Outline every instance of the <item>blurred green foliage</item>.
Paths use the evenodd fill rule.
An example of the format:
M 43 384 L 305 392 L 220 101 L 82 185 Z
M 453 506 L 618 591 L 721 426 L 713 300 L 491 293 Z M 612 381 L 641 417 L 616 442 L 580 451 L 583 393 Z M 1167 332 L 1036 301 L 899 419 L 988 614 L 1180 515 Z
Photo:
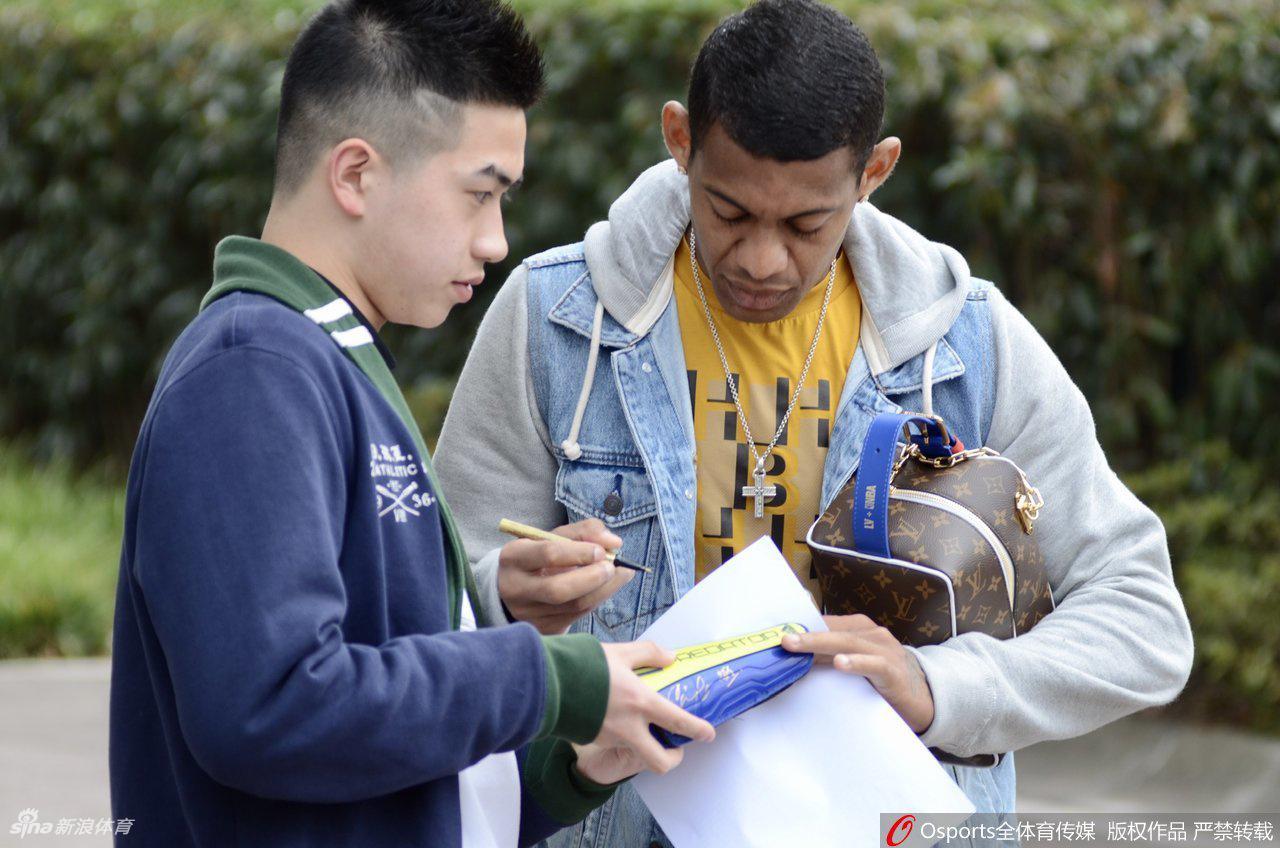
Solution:
M 887 131 L 904 138 L 905 158 L 876 202 L 929 235 L 962 249 L 977 272 L 1000 284 L 1046 335 L 1093 403 L 1105 443 L 1126 465 L 1168 454 L 1185 442 L 1223 436 L 1240 452 L 1260 451 L 1280 439 L 1276 397 L 1280 376 L 1280 5 L 1267 0 L 1069 2 L 912 0 L 891 4 L 839 2 L 867 30 L 884 60 L 890 97 Z M 226 233 L 257 234 L 268 204 L 279 77 L 292 37 L 315 3 L 304 0 L 178 0 L 16 0 L 0 11 L 0 45 L 8 66 L 0 84 L 0 349 L 0 434 L 28 433 L 40 455 L 126 455 L 166 345 L 190 317 L 207 282 L 211 247 Z M 682 97 L 691 57 L 715 20 L 736 6 L 722 2 L 522 0 L 519 5 L 548 53 L 550 96 L 531 116 L 528 181 L 510 210 L 511 260 L 489 276 L 495 283 L 518 257 L 579 237 L 640 170 L 663 156 L 657 117 L 663 100 Z M 405 381 L 455 374 L 494 284 L 439 332 L 392 333 Z
M 124 490 L 117 480 L 99 471 L 88 475 L 74 475 L 64 462 L 35 468 L 17 448 L 0 446 L 0 587 L 0 659 L 31 656 L 69 656 L 104 653 L 108 646 L 124 512 Z
M 1273 606 L 1280 593 L 1280 484 L 1264 461 L 1280 438 L 1280 9 L 1273 0 L 932 0 L 837 0 L 870 35 L 886 68 L 889 96 L 886 132 L 904 139 L 904 159 L 876 203 L 924 232 L 963 251 L 977 274 L 995 280 L 1044 333 L 1093 404 L 1101 436 L 1117 466 L 1147 469 L 1128 478 L 1164 518 L 1200 650 L 1186 709 L 1280 731 L 1280 641 Z M 0 436 L 20 435 L 33 456 L 126 459 L 162 357 L 207 288 L 212 247 L 226 233 L 258 234 L 270 196 L 275 112 L 284 56 L 315 0 L 10 0 L 0 10 L 0 157 Z M 682 99 L 691 58 L 714 23 L 740 3 L 699 0 L 516 0 L 548 55 L 549 97 L 530 116 L 527 180 L 507 214 L 512 256 L 442 330 L 389 333 L 414 410 L 434 434 L 453 379 L 496 284 L 521 256 L 577 239 L 643 168 L 664 157 L 657 117 L 665 99 Z M 67 576 L 32 591 L 21 632 L 61 633 L 60 617 L 90 619 Z M 87 633 L 5 643 L 2 629 L 19 620 L 11 605 L 0 616 L 0 652 L 99 650 Z M 0 581 L 10 580 L 29 544 L 0 551 Z M 20 469 L 17 487 L 53 485 Z M 36 558 L 23 568 L 71 574 Z
M 1280 733 L 1280 615 L 1276 615 L 1280 592 L 1280 493 L 1273 464 L 1234 461 L 1226 443 L 1214 442 L 1187 451 L 1185 455 L 1125 478 L 1136 494 L 1159 513 L 1168 531 L 1176 578 L 1184 597 L 1196 642 L 1196 661 L 1191 681 L 1176 705 L 1177 711 L 1202 719 Z

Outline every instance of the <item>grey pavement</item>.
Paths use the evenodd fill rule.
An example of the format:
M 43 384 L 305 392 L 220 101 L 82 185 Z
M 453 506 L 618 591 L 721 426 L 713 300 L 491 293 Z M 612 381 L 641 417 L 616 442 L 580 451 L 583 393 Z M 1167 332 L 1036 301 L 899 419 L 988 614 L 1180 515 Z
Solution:
M 1280 815 L 1280 740 L 1223 729 L 1182 724 L 1139 715 L 1124 719 L 1077 739 L 1037 744 L 1017 752 L 1018 812 L 1271 813 Z
M 24 809 L 36 809 L 39 823 L 57 823 L 64 818 L 101 820 L 110 817 L 107 759 L 107 712 L 110 666 L 106 659 L 0 661 L 0 845 L 37 845 L 44 843 L 91 846 L 112 844 L 106 836 L 30 836 L 20 839 L 10 834 L 10 828 Z
M 1130 717 L 1079 739 L 1038 744 L 1018 752 L 1019 812 L 1072 813 L 1280 813 L 1280 740 L 1182 724 L 1143 715 Z M 38 809 L 38 821 L 56 823 L 65 818 L 110 819 L 107 766 L 108 659 L 11 661 L 0 662 L 0 845 L 64 844 L 90 846 L 110 845 L 107 836 L 30 837 L 20 841 L 9 832 L 23 809 Z

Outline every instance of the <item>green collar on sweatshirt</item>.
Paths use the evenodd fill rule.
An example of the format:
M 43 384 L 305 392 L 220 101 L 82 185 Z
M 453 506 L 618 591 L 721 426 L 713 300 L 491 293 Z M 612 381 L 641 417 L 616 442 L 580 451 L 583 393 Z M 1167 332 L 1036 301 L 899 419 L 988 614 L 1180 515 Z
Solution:
M 285 250 L 253 238 L 232 236 L 222 240 L 215 248 L 213 286 L 201 301 L 201 311 L 222 296 L 238 291 L 253 292 L 268 296 L 301 313 L 317 310 L 341 301 L 321 278 L 305 264 Z M 461 596 L 464 586 L 471 600 L 478 626 L 483 626 L 473 578 L 455 521 L 437 482 L 425 441 L 390 370 L 370 338 L 368 343 L 343 346 L 335 339 L 335 343 L 369 380 L 398 415 L 411 434 L 436 498 L 444 532 L 452 628 L 460 627 Z M 363 325 L 348 309 L 336 320 L 325 321 L 323 313 L 307 315 L 329 334 L 364 330 Z

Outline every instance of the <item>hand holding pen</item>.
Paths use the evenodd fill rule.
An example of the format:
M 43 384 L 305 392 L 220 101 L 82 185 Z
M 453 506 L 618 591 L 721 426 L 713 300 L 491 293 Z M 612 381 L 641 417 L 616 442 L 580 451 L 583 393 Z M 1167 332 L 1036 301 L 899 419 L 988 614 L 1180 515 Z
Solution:
M 607 530 L 602 522 L 593 518 L 558 527 L 549 533 L 510 522 L 502 523 L 503 532 L 513 532 L 520 526 L 519 538 L 505 545 L 500 551 L 497 581 L 499 594 L 511 618 L 529 622 L 544 634 L 562 633 L 575 621 L 591 612 L 628 582 L 637 573 L 626 566 L 619 567 L 616 561 L 621 539 Z
M 522 524 L 506 518 L 500 520 L 499 527 L 500 531 L 523 539 L 558 542 L 564 539 L 564 535 Z M 622 558 L 618 549 L 605 551 L 605 558 L 618 566 L 632 570 L 647 573 L 650 569 Z M 613 538 L 617 538 L 608 533 Z M 585 524 L 590 522 L 581 522 Z

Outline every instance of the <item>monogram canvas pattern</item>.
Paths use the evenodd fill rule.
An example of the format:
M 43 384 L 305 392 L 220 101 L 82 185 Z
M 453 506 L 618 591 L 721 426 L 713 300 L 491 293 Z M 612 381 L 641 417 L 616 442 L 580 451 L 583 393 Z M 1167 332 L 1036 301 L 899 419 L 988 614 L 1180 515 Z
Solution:
M 834 614 L 863 613 L 889 629 L 903 643 L 915 646 L 939 643 L 959 633 L 982 632 L 997 638 L 1010 638 L 1032 627 L 1054 608 L 1042 555 L 1033 535 L 1024 532 L 1014 503 L 1022 478 L 1013 463 L 996 456 L 976 456 L 943 470 L 911 459 L 893 477 L 894 489 L 940 497 L 986 524 L 1012 561 L 1014 604 L 1010 607 L 1008 587 L 997 550 L 973 523 L 940 505 L 915 502 L 890 494 L 889 541 L 892 562 L 866 557 L 852 550 L 853 479 L 848 482 L 810 532 L 824 611 Z
M 921 463 L 907 463 L 894 483 L 902 487 L 940 495 L 967 507 L 985 520 L 1009 553 L 1015 565 L 1015 608 L 1019 612 L 1015 623 L 1019 633 L 1031 627 L 1054 607 L 1041 551 L 1034 535 L 1025 533 L 1018 518 L 1014 501 L 1021 481 L 1019 472 L 1012 462 L 1002 457 L 978 456 L 946 469 L 936 469 Z

